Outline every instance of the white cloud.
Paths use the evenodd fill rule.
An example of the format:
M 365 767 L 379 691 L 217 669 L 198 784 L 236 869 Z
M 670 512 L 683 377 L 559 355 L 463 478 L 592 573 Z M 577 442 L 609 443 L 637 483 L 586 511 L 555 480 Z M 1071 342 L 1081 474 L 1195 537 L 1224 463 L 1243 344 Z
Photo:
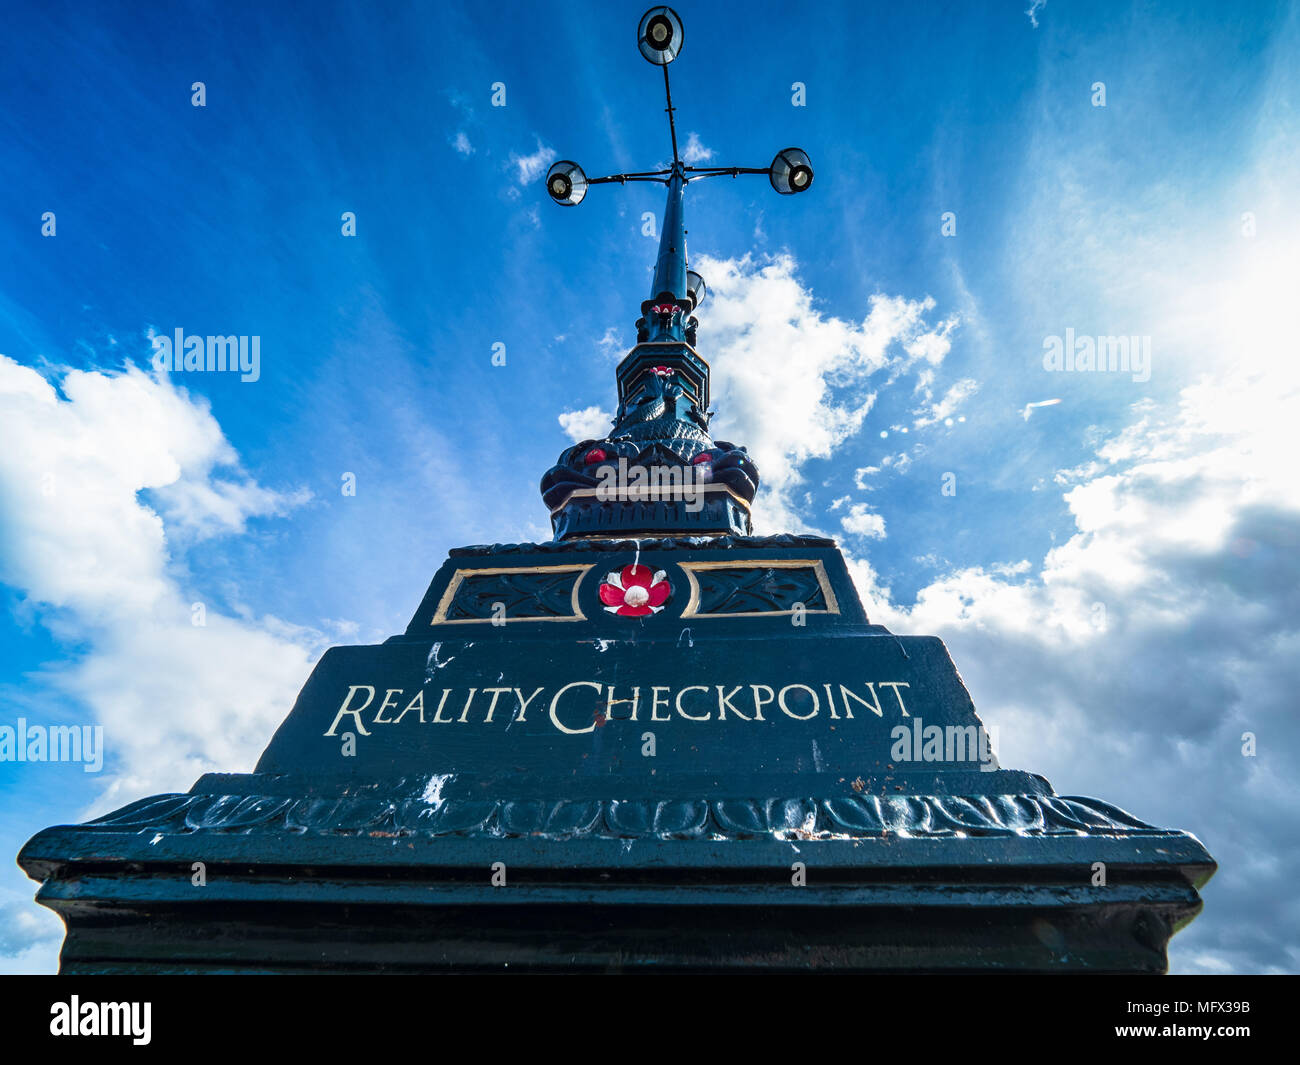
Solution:
M 616 361 L 621 359 L 626 351 L 625 341 L 621 330 L 611 325 L 597 342 L 597 347 L 603 356 Z
M 1062 793 L 1099 795 L 1153 822 L 1195 831 L 1221 865 L 1204 893 L 1206 911 L 1170 944 L 1171 967 L 1183 972 L 1293 972 L 1300 969 L 1300 947 L 1294 934 L 1294 883 L 1300 875 L 1300 800 L 1294 788 L 1300 733 L 1295 694 L 1300 688 L 1300 479 L 1295 473 L 1296 426 L 1300 424 L 1300 365 L 1295 358 L 1294 249 L 1300 242 L 1290 191 L 1296 170 L 1294 49 L 1300 24 L 1294 17 L 1260 64 L 1272 77 L 1260 95 L 1255 157 L 1232 162 L 1233 178 L 1217 189 L 1200 168 L 1190 189 L 1182 167 L 1148 188 L 1078 180 L 1074 169 L 1086 158 L 1094 175 L 1124 170 L 1110 154 L 1133 129 L 1080 139 L 1072 112 L 1035 130 L 1024 179 L 1034 204 L 1014 215 L 1021 282 L 1009 318 L 1051 321 L 1089 306 L 1106 321 L 1137 320 L 1159 341 L 1161 379 L 1113 430 L 1088 429 L 1089 454 L 1054 476 L 1074 532 L 1039 559 L 957 567 L 921 589 L 910 606 L 897 602 L 869 563 L 854 561 L 855 577 L 872 619 L 898 631 L 943 636 L 985 720 L 999 726 L 1001 764 L 1044 773 Z M 1247 239 L 1236 227 L 1245 205 L 1272 225 Z M 1259 738 L 1255 757 L 1242 755 L 1247 732 Z
M 611 413 L 597 406 L 591 406 L 580 410 L 568 410 L 559 415 L 558 420 L 563 430 L 575 444 L 588 439 L 603 439 L 609 433 L 612 423 Z
M 0 546 L 0 579 L 28 597 L 51 632 L 80 648 L 72 662 L 38 675 L 48 691 L 70 698 L 103 726 L 110 759 L 99 809 L 151 792 L 186 788 L 203 771 L 249 769 L 305 680 L 322 640 L 273 618 L 231 617 L 206 602 L 206 626 L 192 625 L 192 606 L 210 593 L 189 583 L 177 546 L 244 529 L 249 518 L 286 511 L 301 496 L 274 493 L 249 479 L 206 405 L 169 383 L 132 368 L 119 373 L 69 370 L 59 380 L 61 395 L 43 375 L 0 355 L 0 506 L 7 532 Z
M 864 503 L 855 503 L 849 509 L 849 513 L 841 518 L 841 526 L 846 532 L 870 539 L 884 539 L 886 535 L 884 518 L 880 515 L 872 511 L 869 505 Z
M 935 366 L 941 363 L 951 349 L 950 334 L 957 324 L 957 320 L 952 318 L 938 324 L 929 331 L 907 338 L 904 348 L 913 359 L 923 360 Z
M 17 974 L 53 974 L 57 972 L 57 958 L 64 931 L 62 921 L 50 910 L 34 905 L 30 898 L 6 891 L 0 899 L 0 975 Z
M 710 300 L 701 316 L 701 345 L 709 350 L 718 415 L 711 427 L 715 436 L 749 447 L 763 480 L 754 516 L 766 531 L 796 531 L 804 525 L 794 505 L 795 491 L 804 480 L 799 468 L 811 458 L 827 457 L 859 431 L 877 396 L 870 384 L 882 369 L 896 375 L 912 364 L 918 351 L 928 356 L 942 347 L 946 352 L 952 320 L 933 326 L 926 319 L 935 302 L 874 295 L 864 318 L 856 323 L 825 315 L 799 280 L 795 260 L 786 254 L 760 260 L 752 258 L 719 260 L 701 256 L 697 265 L 710 287 Z
M 1197 831 L 1223 866 L 1206 899 L 1222 920 L 1193 924 L 1181 964 L 1192 969 L 1300 968 L 1297 944 L 1241 939 L 1246 912 L 1263 909 L 1269 929 L 1286 923 L 1277 901 L 1291 896 L 1300 808 L 1292 782 L 1300 732 L 1293 707 L 1300 674 L 1300 483 L 1293 473 L 1294 428 L 1300 421 L 1300 373 L 1275 368 L 1273 372 L 1203 380 L 1183 390 L 1175 410 L 1159 412 L 1144 404 L 1131 425 L 1098 447 L 1095 463 L 1061 474 L 1075 533 L 1034 567 L 1026 560 L 1002 567 L 965 567 L 922 588 L 910 609 L 897 605 L 867 562 L 852 563 L 871 618 L 899 632 L 938 634 L 946 640 L 985 718 L 999 726 L 1002 763 L 1043 773 L 1066 793 L 1095 794 L 1151 820 Z M 1242 735 L 1269 737 L 1258 758 L 1242 757 Z M 1268 854 L 1287 854 L 1286 862 L 1262 860 Z
M 541 177 L 556 158 L 556 151 L 543 145 L 538 138 L 536 151 L 528 155 L 521 155 L 512 152 L 509 157 L 509 165 L 514 169 L 518 184 L 526 185 Z
M 475 149 L 465 132 L 462 130 L 457 132 L 452 144 L 455 150 L 459 153 L 466 156 L 474 154 Z
M 254 517 L 280 515 L 310 499 L 312 494 L 304 489 L 285 494 L 268 490 L 246 479 L 237 481 L 221 479 L 211 470 L 189 470 L 191 475 L 158 489 L 155 494 L 170 528 L 174 531 L 184 530 L 198 540 L 218 535 L 243 533 L 249 518 Z
M 681 158 L 687 165 L 691 165 L 712 160 L 714 156 L 714 152 L 703 145 L 697 133 L 691 132 L 684 147 L 681 151 Z
M 977 392 L 979 387 L 976 381 L 970 378 L 963 378 L 950 387 L 940 401 L 916 408 L 913 412 L 917 416 L 913 423 L 913 429 L 920 429 L 950 417 L 960 408 L 963 403 Z
M 1030 7 L 1024 12 L 1028 17 L 1033 28 L 1039 28 L 1038 13 L 1046 4 L 1048 0 L 1030 0 Z
M 913 461 L 910 454 L 903 452 L 895 454 L 887 454 L 880 461 L 880 465 L 875 465 L 858 468 L 854 470 L 854 482 L 857 489 L 869 491 L 873 490 L 877 487 L 867 482 L 871 479 L 885 470 L 889 470 L 898 474 L 905 474 L 911 466 Z
M 855 469 L 854 478 L 856 487 L 863 490 L 870 490 L 873 486 L 866 484 L 866 479 L 877 474 L 881 471 L 881 467 L 877 466 L 868 466 Z

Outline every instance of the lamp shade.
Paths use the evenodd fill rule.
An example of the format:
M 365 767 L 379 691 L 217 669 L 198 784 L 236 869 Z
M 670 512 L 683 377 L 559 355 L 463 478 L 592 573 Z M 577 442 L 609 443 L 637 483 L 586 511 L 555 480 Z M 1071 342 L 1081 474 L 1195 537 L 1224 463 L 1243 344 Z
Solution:
M 546 185 L 548 193 L 555 202 L 561 205 L 576 205 L 585 197 L 588 187 L 588 180 L 583 170 L 577 163 L 562 159 L 551 166 L 546 177 Z
M 693 309 L 698 309 L 705 299 L 707 292 L 705 281 L 700 274 L 692 270 L 687 270 L 687 284 L 688 294 L 693 304 Z
M 780 194 L 792 194 L 808 190 L 813 181 L 813 172 L 808 155 L 799 148 L 787 148 L 778 153 L 774 159 L 769 170 L 770 181 L 774 189 Z
M 642 55 L 650 62 L 656 65 L 665 66 L 676 58 L 683 44 L 683 28 L 680 18 L 672 8 L 661 6 L 649 9 L 642 17 L 638 27 L 638 47 Z

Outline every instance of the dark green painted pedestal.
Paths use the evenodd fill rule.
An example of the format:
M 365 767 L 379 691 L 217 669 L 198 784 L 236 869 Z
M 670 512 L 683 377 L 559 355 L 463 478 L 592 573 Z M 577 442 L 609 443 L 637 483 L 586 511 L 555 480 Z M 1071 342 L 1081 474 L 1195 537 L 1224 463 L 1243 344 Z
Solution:
M 1194 836 L 1149 825 L 1099 800 L 1056 796 L 1043 777 L 996 767 L 966 690 L 939 639 L 898 636 L 868 622 L 832 541 L 779 536 L 505 545 L 457 550 L 438 573 L 406 633 L 378 646 L 333 648 L 322 659 L 252 775 L 204 775 L 189 793 L 146 798 L 87 825 L 48 828 L 29 841 L 18 861 L 41 886 L 37 898 L 66 919 L 63 972 L 599 970 L 1164 971 L 1168 937 L 1197 914 L 1214 862 Z

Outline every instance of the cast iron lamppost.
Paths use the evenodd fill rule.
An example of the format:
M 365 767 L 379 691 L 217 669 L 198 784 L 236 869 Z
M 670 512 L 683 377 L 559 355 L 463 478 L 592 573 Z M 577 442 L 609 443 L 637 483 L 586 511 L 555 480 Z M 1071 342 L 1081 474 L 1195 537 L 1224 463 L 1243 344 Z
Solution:
M 68 927 L 60 968 L 66 973 L 533 971 L 578 970 L 1163 972 L 1168 938 L 1197 914 L 1214 861 L 1193 835 L 1149 824 L 1099 799 L 1058 795 L 1041 775 L 1001 767 L 948 651 L 937 637 L 893 633 L 868 619 L 839 547 L 820 535 L 753 536 L 750 512 L 760 474 L 744 447 L 711 435 L 708 364 L 694 347 L 693 320 L 704 286 L 686 267 L 682 191 L 695 177 L 766 172 L 778 192 L 804 191 L 813 180 L 805 154 L 788 148 L 767 169 L 686 167 L 678 156 L 670 95 L 671 169 L 588 180 L 573 162 L 552 167 L 547 188 L 559 203 L 578 203 L 593 182 L 660 180 L 670 190 L 651 300 L 642 304 L 637 343 L 617 367 L 618 411 L 606 436 L 569 446 L 539 483 L 555 536 L 547 542 L 453 547 L 403 631 L 375 645 L 333 647 L 323 656 L 252 773 L 205 773 L 188 792 L 148 796 L 83 825 L 52 825 L 27 842 L 18 861 Z M 682 26 L 672 9 L 657 6 L 640 20 L 638 47 L 662 67 L 681 50 Z M 663 474 L 649 492 L 606 492 L 631 470 Z
M 642 311 L 685 303 L 687 314 L 699 307 L 705 296 L 705 280 L 686 265 L 683 201 L 685 185 L 706 177 L 766 174 L 776 192 L 789 195 L 805 191 L 813 184 L 813 171 L 807 153 L 793 146 L 777 153 L 769 167 L 698 167 L 685 164 L 680 158 L 668 70 L 668 65 L 679 55 L 684 41 L 683 25 L 674 9 L 661 5 L 645 12 L 638 26 L 637 43 L 642 56 L 663 71 L 673 158 L 672 166 L 663 170 L 627 173 L 589 178 L 578 163 L 564 159 L 552 165 L 546 177 L 547 192 L 558 205 L 575 206 L 584 200 L 589 186 L 608 183 L 655 182 L 669 186 L 651 297 Z M 673 316 L 677 339 L 685 339 L 680 313 Z

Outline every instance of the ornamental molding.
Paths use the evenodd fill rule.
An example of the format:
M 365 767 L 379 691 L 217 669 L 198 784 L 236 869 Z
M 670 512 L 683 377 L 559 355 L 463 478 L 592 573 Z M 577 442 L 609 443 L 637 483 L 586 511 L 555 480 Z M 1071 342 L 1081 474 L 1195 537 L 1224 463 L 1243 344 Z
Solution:
M 1029 836 L 1168 836 L 1181 834 L 1153 826 L 1102 800 L 1073 796 L 1015 795 L 967 796 L 902 795 L 813 798 L 655 800 L 483 800 L 451 799 L 432 804 L 419 799 L 347 798 L 299 798 L 261 795 L 167 794 L 144 799 L 76 828 L 94 832 L 166 832 L 180 835 L 285 833 L 367 837 L 480 838 L 543 837 L 556 840 L 574 839 L 829 840 L 896 837 L 921 839 Z
M 783 533 L 767 536 L 747 536 L 728 534 L 713 534 L 665 536 L 652 534 L 640 539 L 617 533 L 606 537 L 536 543 L 506 543 L 471 545 L 451 549 L 449 554 L 452 558 L 516 554 L 542 554 L 593 551 L 616 551 L 693 550 L 703 548 L 722 550 L 836 548 L 836 541 L 824 537 Z

